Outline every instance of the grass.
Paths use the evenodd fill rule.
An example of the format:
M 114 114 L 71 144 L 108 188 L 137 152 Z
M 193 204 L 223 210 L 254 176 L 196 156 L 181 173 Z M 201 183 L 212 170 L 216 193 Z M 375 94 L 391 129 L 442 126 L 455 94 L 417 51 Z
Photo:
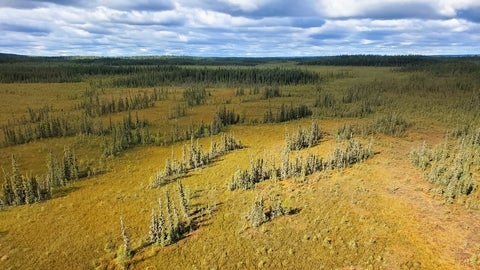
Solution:
M 150 188 L 151 179 L 170 156 L 181 157 L 184 141 L 168 146 L 142 146 L 127 150 L 118 156 L 100 160 L 102 138 L 91 136 L 46 139 L 26 144 L 0 148 L 0 166 L 9 171 L 11 154 L 15 154 L 22 173 L 41 175 L 46 172 L 46 158 L 50 149 L 59 157 L 65 145 L 73 147 L 81 162 L 97 167 L 102 163 L 107 172 L 72 184 L 52 199 L 38 204 L 10 207 L 0 211 L 0 269 L 81 269 L 121 267 L 122 259 L 116 255 L 123 243 L 119 219 L 123 216 L 135 255 L 123 260 L 131 269 L 253 269 L 257 268 L 276 269 L 474 269 L 476 246 L 480 241 L 480 236 L 474 233 L 479 227 L 480 214 L 475 210 L 468 211 L 456 204 L 446 205 L 426 191 L 435 186 L 423 180 L 422 173 L 409 163 L 408 152 L 426 141 L 429 146 L 440 142 L 445 130 L 458 127 L 461 123 L 475 118 L 470 111 L 473 92 L 447 91 L 460 78 L 450 77 L 415 96 L 412 89 L 431 83 L 433 75 L 402 73 L 386 68 L 360 67 L 305 67 L 321 73 L 344 72 L 349 75 L 322 82 L 320 88 L 315 85 L 281 86 L 281 96 L 265 100 L 258 94 L 236 96 L 236 88 L 211 87 L 207 89 L 211 94 L 202 105 L 189 108 L 186 114 L 169 120 L 172 111 L 182 99 L 183 88 L 172 87 L 168 100 L 157 101 L 154 107 L 139 111 L 139 116 L 149 120 L 153 132 L 169 132 L 176 127 L 181 129 L 202 121 L 209 124 L 218 108 L 232 109 L 246 118 L 246 122 L 227 127 L 246 147 L 223 155 L 207 166 L 192 170 L 181 180 L 187 192 L 192 213 L 197 213 L 198 227 L 177 242 L 169 246 L 146 245 L 152 210 L 167 190 L 176 195 L 176 183 L 169 183 L 155 189 Z M 265 110 L 291 103 L 295 106 L 305 104 L 312 108 L 315 120 L 321 128 L 323 137 L 320 144 L 297 151 L 303 155 L 310 153 L 326 157 L 345 139 L 351 136 L 365 144 L 372 141 L 375 155 L 366 161 L 341 170 L 324 171 L 308 176 L 302 181 L 291 180 L 259 182 L 253 190 L 228 191 L 225 182 L 240 168 L 248 168 L 251 157 L 276 156 L 278 165 L 285 142 L 285 132 L 312 125 L 312 119 L 307 118 L 289 122 L 252 125 L 251 120 L 262 121 Z M 9 118 L 27 113 L 27 107 L 39 108 L 47 104 L 59 111 L 71 112 L 89 83 L 65 83 L 61 84 L 0 84 L 0 123 L 7 123 Z M 255 227 L 245 218 L 257 196 L 267 198 L 265 210 L 277 195 L 282 198 L 282 204 L 291 214 L 279 216 Z M 328 93 L 337 100 L 338 110 L 353 110 L 374 95 L 383 102 L 369 103 L 373 112 L 356 117 L 331 114 L 325 106 L 314 107 L 315 101 L 323 93 Z M 107 88 L 103 97 L 109 99 L 112 94 L 121 95 L 122 91 L 134 93 L 136 89 Z M 200 138 L 198 143 L 208 148 L 211 141 L 220 140 L 220 134 L 209 138 Z M 358 84 L 370 91 L 348 92 Z M 116 121 L 127 113 L 117 113 L 110 116 Z M 373 132 L 360 132 L 361 127 L 372 127 Z M 346 93 L 350 95 L 347 104 L 341 100 Z M 478 128 L 478 119 L 469 122 Z M 479 196 L 477 190 L 471 196 Z

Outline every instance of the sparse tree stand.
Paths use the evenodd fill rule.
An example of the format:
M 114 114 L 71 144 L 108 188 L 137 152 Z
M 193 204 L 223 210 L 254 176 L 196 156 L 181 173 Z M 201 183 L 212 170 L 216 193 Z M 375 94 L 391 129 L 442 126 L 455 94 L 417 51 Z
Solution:
M 152 209 L 151 220 L 149 231 L 149 235 L 150 243 L 162 246 L 166 246 L 174 243 L 181 239 L 182 237 L 192 229 L 191 221 L 187 199 L 184 192 L 184 188 L 180 181 L 178 181 L 178 203 L 176 203 L 171 199 L 170 195 L 167 191 L 164 196 L 164 200 L 159 199 L 159 207 L 158 212 L 154 209 Z M 177 209 L 176 205 L 180 204 L 181 214 Z M 165 206 L 164 208 L 163 201 L 165 201 Z
M 280 195 L 278 194 L 271 198 L 270 206 L 267 209 L 265 206 L 265 199 L 261 195 L 257 194 L 255 198 L 251 208 L 249 212 L 247 213 L 246 218 L 250 223 L 254 227 L 258 227 L 264 223 L 272 220 L 276 217 L 288 214 L 289 213 L 282 204 L 282 200 Z
M 264 165 L 266 163 L 263 158 L 251 159 L 251 163 L 250 170 L 240 169 L 231 176 L 227 183 L 227 188 L 232 191 L 238 189 L 253 189 L 257 183 L 271 179 L 276 179 L 279 174 L 281 180 L 298 177 L 304 180 L 306 176 L 327 169 L 344 169 L 354 164 L 365 160 L 373 155 L 371 145 L 364 147 L 357 141 L 351 140 L 345 148 L 336 147 L 329 155 L 325 161 L 320 156 L 312 154 L 308 154 L 306 158 L 297 154 L 292 162 L 290 159 L 290 151 L 287 147 L 283 148 L 280 167 L 273 164 L 269 167 Z
M 255 199 L 251 209 L 247 216 L 247 218 L 254 227 L 257 227 L 264 223 L 268 221 L 267 216 L 265 213 L 264 205 L 264 201 L 263 197 L 257 195 Z
M 165 162 L 165 169 L 158 171 L 151 184 L 152 189 L 158 187 L 173 181 L 183 176 L 192 170 L 209 164 L 216 158 L 229 152 L 234 150 L 244 148 L 241 142 L 236 140 L 234 136 L 230 134 L 222 134 L 219 142 L 212 142 L 209 151 L 205 151 L 198 141 L 199 140 L 194 141 L 192 137 L 190 141 L 190 145 L 184 145 L 182 152 L 183 156 L 181 160 L 176 160 L 173 155 L 173 151 L 171 158 L 167 158 Z
M 5 178 L 5 182 L 3 185 L 3 204 L 8 205 L 17 205 L 30 204 L 48 199 L 51 197 L 51 187 L 47 181 L 38 181 L 37 177 L 27 176 L 21 175 L 19 170 L 15 156 L 12 155 L 12 174 L 8 175 L 4 171 Z

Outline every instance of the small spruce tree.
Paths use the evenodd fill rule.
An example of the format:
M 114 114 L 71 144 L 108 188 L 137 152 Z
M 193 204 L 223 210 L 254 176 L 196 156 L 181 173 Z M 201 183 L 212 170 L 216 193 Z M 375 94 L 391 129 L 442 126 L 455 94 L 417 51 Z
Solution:
M 130 257 L 132 256 L 132 252 L 130 240 L 128 233 L 127 233 L 123 218 L 122 216 L 120 219 L 121 226 L 121 230 L 122 236 L 124 243 L 124 254 L 126 257 Z

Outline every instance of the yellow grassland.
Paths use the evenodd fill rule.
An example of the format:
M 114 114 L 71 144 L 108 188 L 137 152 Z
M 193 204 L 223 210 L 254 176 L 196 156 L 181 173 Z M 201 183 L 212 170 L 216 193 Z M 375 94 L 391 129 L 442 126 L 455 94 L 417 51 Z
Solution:
M 437 269 L 474 269 L 480 266 L 480 213 L 457 204 L 445 204 L 443 199 L 428 191 L 433 186 L 422 179 L 421 173 L 408 161 L 408 151 L 426 141 L 432 144 L 440 142 L 446 129 L 456 125 L 439 119 L 436 112 L 428 115 L 414 112 L 413 108 L 443 99 L 432 95 L 423 98 L 404 96 L 400 105 L 410 109 L 409 119 L 414 123 L 405 136 L 396 138 L 380 135 L 358 138 L 365 143 L 372 142 L 375 155 L 366 161 L 341 171 L 315 173 L 305 180 L 265 181 L 252 190 L 227 191 L 227 181 L 238 168 L 248 168 L 251 157 L 274 156 L 279 163 L 286 130 L 292 132 L 299 126 L 309 126 L 311 119 L 274 124 L 240 124 L 227 128 L 247 147 L 227 154 L 206 167 L 192 171 L 182 181 L 190 198 L 190 209 L 202 213 L 198 227 L 177 243 L 164 247 L 153 245 L 141 246 L 147 240 L 152 208 L 158 207 L 158 201 L 168 189 L 176 199 L 176 184 L 172 183 L 156 189 L 149 188 L 152 178 L 172 153 L 181 158 L 183 141 L 170 146 L 143 146 L 128 150 L 117 157 L 105 159 L 106 172 L 74 183 L 56 192 L 53 199 L 30 205 L 10 207 L 0 211 L 0 269 L 121 269 L 122 263 L 117 254 L 123 242 L 120 230 L 120 216 L 124 221 L 136 254 L 122 262 L 132 269 Z M 223 104 L 250 119 L 263 120 L 263 113 L 270 107 L 275 108 L 282 104 L 313 104 L 316 94 L 312 85 L 281 87 L 282 91 L 291 95 L 264 101 L 254 97 L 250 101 L 240 102 L 250 96 L 235 97 L 235 88 L 208 88 L 212 94 L 205 105 L 188 109 L 187 116 L 169 120 L 169 112 L 181 98 L 181 88 L 171 88 L 172 94 L 168 100 L 156 102 L 155 106 L 138 112 L 139 116 L 149 120 L 154 131 L 169 131 L 176 125 L 186 127 L 191 123 L 210 123 L 214 114 Z M 67 83 L 63 84 L 0 84 L 0 123 L 7 123 L 9 118 L 25 114 L 27 107 L 36 108 L 49 104 L 57 111 L 72 111 L 89 83 Z M 82 164 L 98 165 L 102 151 L 100 138 L 77 137 L 45 139 L 27 144 L 0 148 L 0 166 L 9 172 L 12 153 L 16 156 L 22 173 L 45 175 L 47 154 L 51 151 L 60 156 L 65 145 L 74 147 Z M 245 217 L 257 195 L 266 197 L 280 193 L 287 207 L 297 210 L 290 215 L 278 217 L 256 228 L 251 227 Z M 315 116 L 325 136 L 316 147 L 300 151 L 319 154 L 325 158 L 338 142 L 332 134 L 344 123 L 361 124 L 370 119 L 350 118 L 341 119 Z M 348 71 L 352 76 L 325 83 L 323 90 L 334 91 L 381 76 L 390 77 L 407 76 L 382 68 L 341 68 L 332 69 Z M 127 89 L 105 89 L 105 98 L 120 94 Z M 120 120 L 127 112 L 103 117 L 104 121 Z M 207 148 L 217 136 L 198 140 Z M 333 68 L 314 67 L 317 72 L 327 72 Z M 379 108 L 383 112 L 390 108 Z

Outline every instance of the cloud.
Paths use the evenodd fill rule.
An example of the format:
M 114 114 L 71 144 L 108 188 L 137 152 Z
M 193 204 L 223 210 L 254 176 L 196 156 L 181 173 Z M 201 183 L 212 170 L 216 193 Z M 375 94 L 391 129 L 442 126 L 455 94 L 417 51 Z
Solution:
M 171 10 L 175 7 L 172 1 L 166 0 L 97 0 L 96 5 L 102 6 L 123 11 L 132 11 L 130 10 L 139 11 L 154 11 Z
M 0 29 L 3 35 L 0 41 L 0 48 L 3 52 L 40 55 L 126 55 L 165 54 L 211 56 L 279 56 L 360 53 L 400 54 L 417 53 L 478 53 L 480 26 L 480 4 L 475 0 L 442 0 L 438 1 L 422 0 L 346 0 L 338 1 L 316 0 L 295 1 L 277 0 L 158 0 L 93 0 L 89 1 L 55 0 L 38 1 L 30 0 L 0 0 Z
M 34 35 L 46 35 L 50 33 L 50 30 L 45 28 L 30 25 L 14 24 L 5 23 L 5 24 L 0 25 L 0 30 L 2 31 L 11 32 L 24 33 Z
M 65 0 L 0 0 L 0 7 L 9 7 L 23 9 L 31 9 L 43 7 L 46 7 L 53 4 L 55 5 L 70 6 L 84 6 L 89 2 L 87 1 Z
M 461 9 L 457 11 L 457 14 L 459 18 L 467 20 L 473 22 L 480 23 L 480 6 L 470 9 Z

